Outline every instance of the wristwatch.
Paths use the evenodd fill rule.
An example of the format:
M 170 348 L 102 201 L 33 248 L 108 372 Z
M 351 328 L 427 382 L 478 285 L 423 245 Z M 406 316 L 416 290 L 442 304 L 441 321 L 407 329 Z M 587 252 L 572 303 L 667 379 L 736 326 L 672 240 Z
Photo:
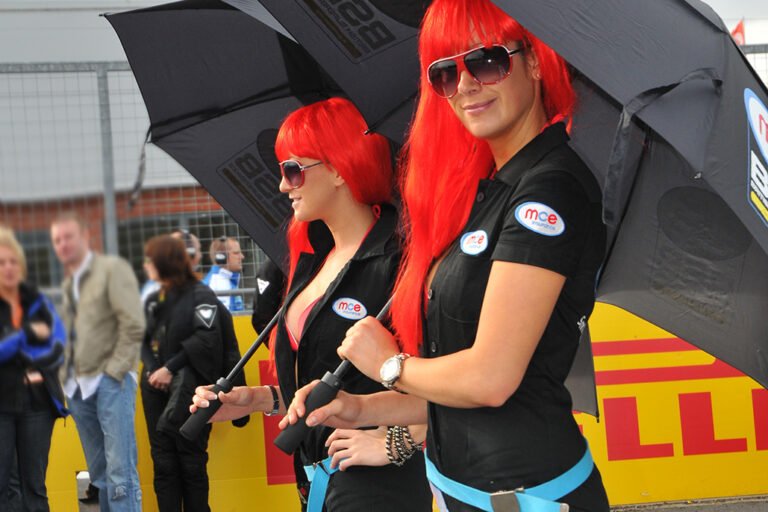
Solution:
M 382 385 L 388 389 L 398 391 L 395 384 L 401 376 L 403 361 L 410 356 L 404 353 L 400 353 L 387 359 L 382 365 L 380 369 L 380 376 Z
M 264 387 L 266 387 L 270 390 L 273 402 L 272 410 L 264 413 L 265 416 L 273 416 L 278 414 L 279 410 L 280 403 L 277 391 L 274 385 L 268 385 Z

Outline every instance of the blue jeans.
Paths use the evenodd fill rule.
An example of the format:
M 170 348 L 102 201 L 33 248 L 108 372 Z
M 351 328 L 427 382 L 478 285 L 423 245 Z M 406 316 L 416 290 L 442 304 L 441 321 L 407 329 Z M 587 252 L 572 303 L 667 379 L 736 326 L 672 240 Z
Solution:
M 82 400 L 79 389 L 68 402 L 69 407 L 75 422 L 84 451 L 91 481 L 100 490 L 99 497 L 100 512 L 141 512 L 141 493 L 137 468 L 137 451 L 134 424 L 137 388 L 134 378 L 127 373 L 121 383 L 108 375 L 104 374 L 95 393 L 86 400 Z

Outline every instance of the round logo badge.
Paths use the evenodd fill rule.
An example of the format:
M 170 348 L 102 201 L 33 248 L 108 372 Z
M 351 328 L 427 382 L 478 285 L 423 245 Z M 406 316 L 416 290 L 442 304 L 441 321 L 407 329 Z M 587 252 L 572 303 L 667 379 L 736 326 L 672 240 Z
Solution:
M 536 233 L 547 236 L 557 236 L 562 234 L 565 230 L 565 224 L 563 219 L 555 210 L 544 204 L 536 202 L 525 202 L 517 207 L 515 211 L 515 217 L 522 226 Z
M 488 234 L 483 230 L 479 230 L 477 231 L 465 233 L 460 240 L 460 245 L 462 252 L 471 255 L 476 255 L 482 253 L 488 246 Z
M 332 307 L 334 312 L 345 319 L 354 320 L 358 320 L 367 316 L 367 308 L 359 301 L 352 298 L 340 298 L 333 303 Z

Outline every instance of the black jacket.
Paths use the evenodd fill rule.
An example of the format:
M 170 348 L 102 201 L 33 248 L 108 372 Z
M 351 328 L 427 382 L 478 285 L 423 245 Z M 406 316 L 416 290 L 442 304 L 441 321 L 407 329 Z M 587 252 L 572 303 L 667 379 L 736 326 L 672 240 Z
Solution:
M 284 294 L 285 284 L 285 277 L 279 266 L 274 263 L 270 259 L 266 259 L 257 269 L 256 274 L 256 292 L 254 296 L 253 310 L 251 322 L 255 330 L 259 335 L 279 309 Z
M 275 354 L 278 380 L 285 404 L 290 403 L 297 388 L 323 376 L 328 371 L 333 371 L 341 363 L 336 351 L 347 329 L 363 316 L 376 316 L 390 297 L 400 258 L 400 241 L 396 231 L 397 211 L 390 205 L 383 205 L 380 217 L 351 260 L 343 269 L 307 317 L 297 354 L 292 350 L 286 330 L 284 312 L 280 317 L 277 327 Z M 286 305 L 290 303 L 315 275 L 333 246 L 331 234 L 322 221 L 310 223 L 309 236 L 315 254 L 303 253 L 298 261 L 291 288 L 286 298 Z M 328 455 L 323 443 L 332 430 L 326 427 L 313 429 L 301 447 L 306 463 L 318 461 Z M 381 384 L 369 379 L 354 369 L 345 376 L 345 390 L 357 394 L 366 394 L 383 391 Z
M 59 417 L 68 414 L 64 408 L 64 396 L 58 376 L 59 361 L 47 364 L 28 364 L 19 354 L 8 361 L 0 365 L 0 399 L 0 412 L 9 413 L 21 413 L 30 407 L 35 408 L 49 407 Z M 41 294 L 30 284 L 22 283 L 19 288 L 21 304 L 23 312 L 22 327 L 29 342 L 45 345 L 48 341 L 38 339 L 30 327 L 31 322 L 42 322 L 52 329 L 54 313 L 41 306 L 32 316 L 28 314 L 32 305 L 40 298 Z M 14 331 L 12 324 L 10 304 L 0 299 L 0 339 Z M 26 370 L 37 370 L 43 375 L 44 381 L 42 385 L 26 385 Z
M 148 296 L 145 307 L 147 330 L 143 341 L 141 354 L 143 365 L 142 381 L 163 365 L 175 374 L 164 416 L 171 423 L 158 428 L 178 429 L 189 415 L 188 408 L 196 386 L 213 383 L 223 374 L 223 353 L 220 312 L 223 307 L 212 290 L 199 282 L 168 291 L 164 299 L 160 301 L 161 291 Z

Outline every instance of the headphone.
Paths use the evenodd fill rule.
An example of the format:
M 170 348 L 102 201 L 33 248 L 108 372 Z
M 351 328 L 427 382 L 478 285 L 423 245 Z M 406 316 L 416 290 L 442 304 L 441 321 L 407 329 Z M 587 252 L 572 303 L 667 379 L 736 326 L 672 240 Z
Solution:
M 214 263 L 218 265 L 226 265 L 228 261 L 228 252 L 226 248 L 226 244 L 227 240 L 226 236 L 222 236 L 217 239 L 221 243 L 221 248 L 216 251 L 214 255 Z
M 181 234 L 184 243 L 186 248 L 186 251 L 190 259 L 194 259 L 197 254 L 197 251 L 190 233 L 187 229 L 182 228 L 178 228 L 176 231 Z

